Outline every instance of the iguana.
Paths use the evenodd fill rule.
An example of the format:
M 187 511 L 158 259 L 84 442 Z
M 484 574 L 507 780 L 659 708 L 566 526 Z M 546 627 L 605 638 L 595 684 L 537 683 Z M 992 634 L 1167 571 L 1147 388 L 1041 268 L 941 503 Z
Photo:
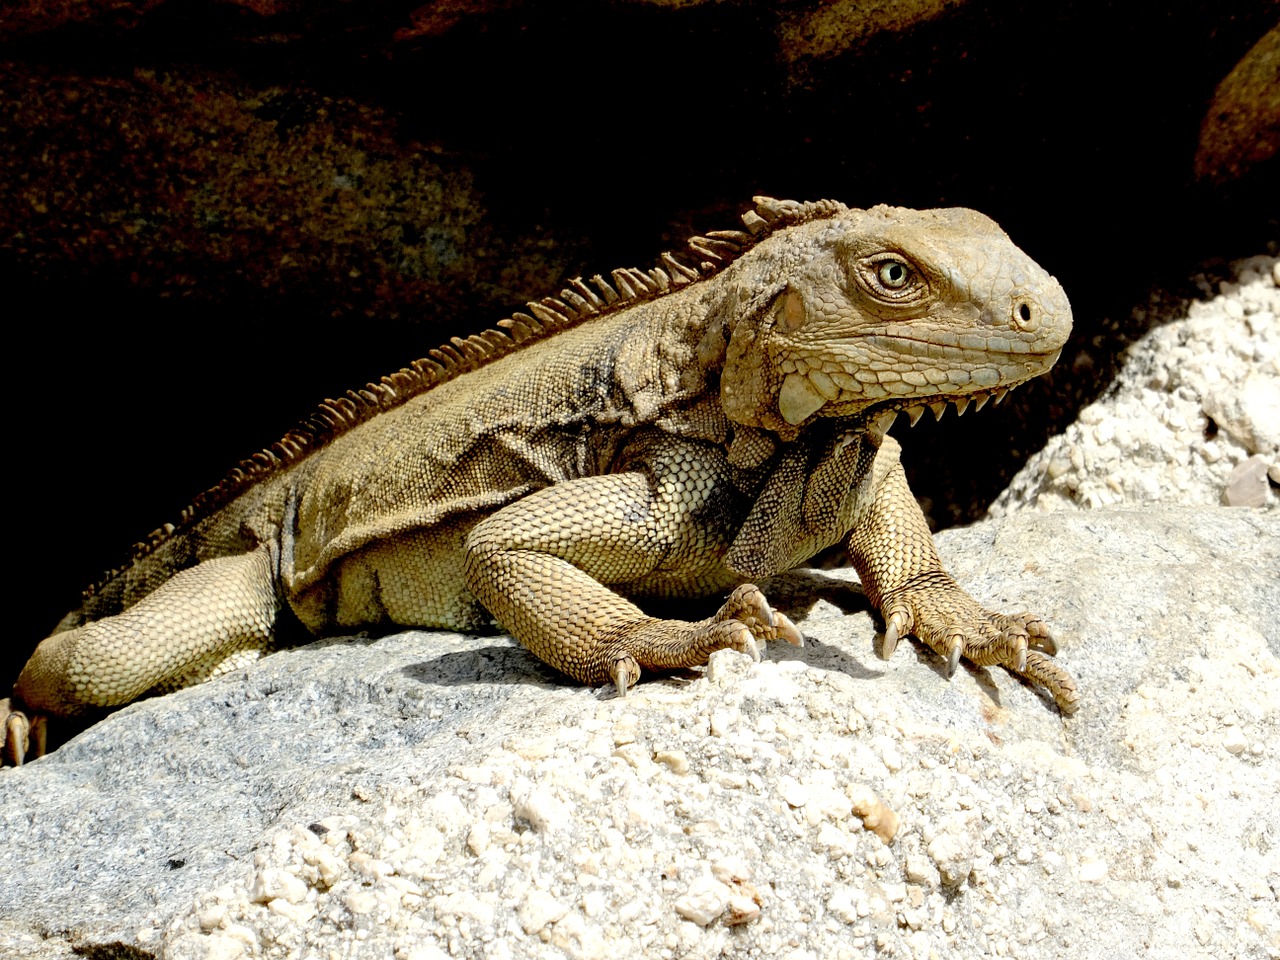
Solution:
M 844 540 L 869 600 L 884 618 L 883 656 L 907 633 L 922 639 L 954 670 L 962 656 L 979 665 L 1000 665 L 1047 688 L 1064 714 L 1075 711 L 1080 696 L 1040 618 L 986 612 L 942 569 L 922 512 L 909 491 L 889 427 L 896 415 L 976 406 L 1051 368 L 1071 329 L 1070 307 L 1060 284 L 1018 249 L 991 219 L 968 209 L 916 210 L 757 198 L 741 229 L 707 233 L 651 270 L 625 269 L 569 285 L 478 335 L 456 339 L 405 369 L 323 405 L 307 422 L 239 467 L 141 545 L 128 566 L 107 576 L 34 652 L 1 710 L 10 763 L 43 752 L 44 718 L 74 715 L 209 679 L 268 652 L 281 616 L 292 616 L 316 634 L 395 625 L 476 631 L 497 622 L 542 660 L 584 684 L 613 683 L 624 696 L 643 671 L 693 667 L 724 647 L 758 656 L 759 641 L 802 641 L 793 623 L 770 607 L 752 581 L 786 570 Z M 716 615 L 696 623 L 652 618 L 634 599 L 717 595 L 731 590 Z

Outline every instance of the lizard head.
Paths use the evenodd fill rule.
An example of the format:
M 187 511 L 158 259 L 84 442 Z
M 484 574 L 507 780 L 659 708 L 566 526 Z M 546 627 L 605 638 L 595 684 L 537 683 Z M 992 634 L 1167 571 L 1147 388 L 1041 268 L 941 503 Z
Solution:
M 963 412 L 972 400 L 980 404 L 1051 368 L 1071 331 L 1071 309 L 1061 285 L 1017 247 L 990 218 L 969 209 L 916 210 L 882 207 L 851 211 L 784 230 L 765 242 L 783 244 L 781 280 L 772 286 L 765 304 L 733 326 L 721 380 L 721 401 L 730 419 L 793 437 L 805 422 L 818 417 L 863 418 L 886 426 L 900 410 L 907 410 L 914 420 L 929 405 L 938 416 L 952 402 Z

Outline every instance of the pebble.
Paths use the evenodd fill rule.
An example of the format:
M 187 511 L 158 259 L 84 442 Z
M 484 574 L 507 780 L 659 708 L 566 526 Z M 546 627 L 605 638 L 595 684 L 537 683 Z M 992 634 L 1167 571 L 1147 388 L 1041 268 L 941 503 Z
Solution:
M 971 845 L 955 833 L 943 832 L 936 837 L 928 844 L 927 851 L 936 866 L 943 884 L 949 887 L 958 887 L 966 881 L 973 867 L 973 850 Z
M 269 867 L 261 872 L 257 877 L 252 888 L 251 895 L 256 902 L 266 902 L 280 898 L 292 903 L 300 903 L 307 895 L 307 886 L 298 877 L 281 868 Z
M 544 890 L 531 890 L 517 912 L 521 925 L 526 934 L 533 934 L 550 924 L 554 924 L 566 916 L 569 908 Z
M 1245 735 L 1238 727 L 1232 726 L 1225 731 L 1222 738 L 1222 746 L 1229 753 L 1233 755 L 1238 755 L 1244 752 L 1248 746 L 1248 741 Z
M 1087 853 L 1081 856 L 1077 874 L 1079 879 L 1084 882 L 1097 882 L 1106 878 L 1109 869 L 1107 862 L 1095 853 Z
M 728 906 L 733 893 L 726 885 L 710 876 L 698 878 L 688 889 L 685 894 L 676 901 L 675 910 L 682 917 L 704 927 L 718 919 Z

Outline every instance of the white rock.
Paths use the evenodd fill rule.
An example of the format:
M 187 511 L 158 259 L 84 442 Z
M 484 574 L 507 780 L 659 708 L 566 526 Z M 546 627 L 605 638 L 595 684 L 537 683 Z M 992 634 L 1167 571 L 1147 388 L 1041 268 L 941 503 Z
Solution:
M 481 899 L 468 892 L 460 892 L 436 897 L 432 902 L 432 906 L 437 916 L 450 916 L 468 919 L 487 927 L 494 923 L 495 909 L 492 903 Z
M 1222 738 L 1222 746 L 1229 753 L 1235 755 L 1241 754 L 1248 746 L 1248 739 L 1239 727 L 1232 726 L 1225 731 Z
M 690 766 L 687 754 L 682 750 L 665 750 L 656 752 L 654 757 L 655 761 L 666 766 L 675 773 L 683 775 L 689 772 Z
M 940 873 L 930 859 L 920 854 L 909 854 L 906 859 L 904 867 L 905 876 L 909 882 L 931 887 L 936 886 L 940 879 Z
M 301 925 L 311 920 L 316 914 L 316 909 L 313 904 L 304 902 L 300 903 L 294 903 L 282 898 L 272 899 L 267 905 L 268 910 L 295 925 Z
M 973 867 L 973 845 L 971 841 L 952 832 L 942 832 L 928 844 L 927 851 L 937 868 L 943 884 L 949 887 L 957 887 L 964 883 Z
M 526 934 L 532 935 L 546 926 L 562 919 L 568 912 L 568 907 L 547 892 L 535 889 L 529 892 L 518 911 L 520 923 Z
M 733 893 L 726 885 L 710 876 L 703 876 L 694 881 L 683 896 L 676 901 L 675 910 L 682 917 L 704 927 L 716 920 L 725 910 Z
M 785 775 L 779 779 L 778 786 L 779 793 L 788 804 L 794 808 L 802 807 L 808 802 L 810 795 L 809 789 L 792 777 Z
M 568 806 L 546 790 L 527 785 L 518 793 L 513 787 L 513 813 L 516 818 L 524 821 L 536 831 L 544 833 L 554 833 L 564 829 L 569 822 L 570 812 Z
M 370 914 L 376 910 L 379 903 L 378 898 L 373 891 L 361 888 L 354 888 L 347 892 L 343 898 L 343 902 L 348 910 L 354 915 L 359 916 Z
M 860 915 L 857 910 L 853 889 L 846 886 L 840 886 L 835 889 L 827 900 L 826 905 L 829 912 L 844 923 L 851 925 L 857 921 Z
M 1106 878 L 1109 868 L 1107 862 L 1094 851 L 1087 851 L 1081 855 L 1077 872 L 1078 878 L 1084 882 L 1097 882 Z
M 281 898 L 291 903 L 298 903 L 305 899 L 307 892 L 307 885 L 295 875 L 281 868 L 271 867 L 260 872 L 255 879 L 251 894 L 254 901 L 264 903 L 277 898 Z
M 181 937 L 170 944 L 167 953 L 171 960 L 238 960 L 249 955 L 249 948 L 241 939 L 221 934 L 203 935 L 189 934 Z

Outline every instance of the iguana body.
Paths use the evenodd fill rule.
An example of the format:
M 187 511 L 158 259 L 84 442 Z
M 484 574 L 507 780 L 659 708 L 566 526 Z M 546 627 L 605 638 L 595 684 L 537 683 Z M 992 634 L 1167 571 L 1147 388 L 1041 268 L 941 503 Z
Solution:
M 624 693 L 643 670 L 694 666 L 725 646 L 754 654 L 756 641 L 800 636 L 747 582 L 791 568 L 826 546 L 846 541 L 869 597 L 886 618 L 886 649 L 910 631 L 950 660 L 1003 665 L 1045 685 L 1066 712 L 1077 707 L 1075 682 L 1042 651 L 1053 649 L 1040 620 L 986 613 L 944 573 L 885 430 L 897 411 L 981 401 L 1050 368 L 1070 331 L 1070 308 L 1058 283 L 1013 246 L 994 223 L 973 211 L 850 210 L 828 201 L 808 205 L 762 199 L 744 220 L 753 233 L 726 232 L 692 240 L 693 263 L 666 256 L 663 267 L 574 285 L 500 325 L 323 408 L 310 422 L 241 468 L 143 546 L 41 644 L 19 677 L 8 714 L 9 755 L 20 762 L 29 717 L 73 715 L 208 678 L 266 652 L 285 608 L 316 634 L 391 624 L 473 630 L 495 620 L 546 662 L 584 683 L 615 682 Z M 698 623 L 652 619 L 626 598 L 711 595 L 736 587 L 718 615 Z

